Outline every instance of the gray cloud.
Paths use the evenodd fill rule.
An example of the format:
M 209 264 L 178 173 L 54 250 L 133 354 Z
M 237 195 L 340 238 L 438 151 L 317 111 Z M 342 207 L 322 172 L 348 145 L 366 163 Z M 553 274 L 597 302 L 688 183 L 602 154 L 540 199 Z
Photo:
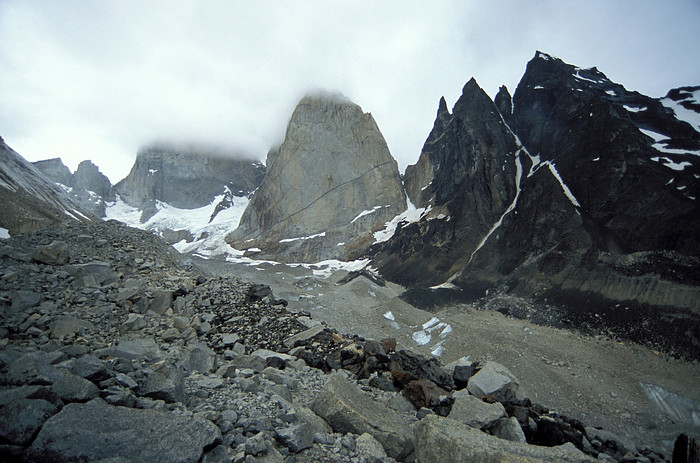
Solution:
M 298 99 L 309 89 L 322 88 L 341 92 L 373 114 L 402 170 L 416 161 L 433 122 L 439 98 L 443 95 L 453 104 L 472 75 L 492 97 L 503 83 L 513 92 L 536 48 L 581 66 L 595 66 L 629 88 L 659 97 L 672 87 L 700 83 L 700 5 L 694 0 L 663 2 L 649 0 L 593 1 L 443 1 L 330 2 L 326 1 L 270 2 L 171 1 L 3 0 L 0 11 L 0 135 L 30 161 L 59 155 L 73 169 L 83 159 L 92 159 L 115 182 L 126 175 L 140 146 L 156 138 L 213 143 L 263 159 L 269 147 L 282 141 L 285 126 Z

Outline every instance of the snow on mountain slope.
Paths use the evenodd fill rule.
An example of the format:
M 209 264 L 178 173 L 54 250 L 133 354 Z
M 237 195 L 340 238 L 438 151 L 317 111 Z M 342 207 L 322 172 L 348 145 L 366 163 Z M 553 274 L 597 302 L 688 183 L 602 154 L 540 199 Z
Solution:
M 115 202 L 107 205 L 106 214 L 106 219 L 114 219 L 133 227 L 153 231 L 162 236 L 166 230 L 177 231 L 184 230 L 190 233 L 194 239 L 188 241 L 184 239 L 172 245 L 181 253 L 195 252 L 200 255 L 207 257 L 222 255 L 239 255 L 243 252 L 235 250 L 224 242 L 225 234 L 236 228 L 248 203 L 248 197 L 233 197 L 233 205 L 221 211 L 209 222 L 216 207 L 224 197 L 224 194 L 218 196 L 208 205 L 195 209 L 180 209 L 160 201 L 156 201 L 157 213 L 144 223 L 140 222 L 142 211 L 127 204 L 118 196 Z
M 696 131 L 700 132 L 700 87 L 683 87 L 669 92 L 668 95 L 660 100 L 663 105 L 673 110 L 677 119 L 686 122 L 692 126 Z

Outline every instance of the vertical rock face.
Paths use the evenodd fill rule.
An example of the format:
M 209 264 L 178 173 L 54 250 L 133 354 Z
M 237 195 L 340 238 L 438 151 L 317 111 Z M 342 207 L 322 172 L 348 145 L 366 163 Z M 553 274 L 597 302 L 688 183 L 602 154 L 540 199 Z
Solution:
M 384 139 L 371 114 L 365 114 L 359 106 L 341 97 L 327 94 L 307 95 L 299 102 L 289 122 L 284 141 L 278 149 L 271 150 L 268 155 L 266 176 L 251 200 L 241 219 L 240 226 L 226 238 L 229 243 L 239 249 L 259 248 L 262 255 L 288 261 L 312 262 L 332 258 L 352 259 L 363 253 L 373 241 L 373 232 L 383 227 L 385 222 L 406 209 L 405 197 L 396 162 L 391 155 Z
M 219 150 L 194 146 L 156 145 L 140 150 L 129 175 L 115 186 L 117 192 L 124 201 L 131 206 L 146 209 L 158 200 L 179 208 L 190 209 L 201 207 L 211 203 L 215 196 L 223 194 L 227 186 L 236 196 L 244 196 L 253 191 L 260 183 L 264 174 L 265 168 L 261 163 L 250 159 L 244 159 L 239 155 L 223 153 Z

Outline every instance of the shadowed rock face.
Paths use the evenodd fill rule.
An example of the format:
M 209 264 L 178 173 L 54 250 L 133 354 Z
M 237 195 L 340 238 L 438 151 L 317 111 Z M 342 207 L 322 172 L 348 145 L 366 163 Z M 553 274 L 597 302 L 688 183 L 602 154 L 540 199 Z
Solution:
M 127 204 L 144 210 L 158 200 L 179 208 L 190 209 L 201 207 L 211 203 L 216 196 L 224 193 L 226 186 L 234 195 L 241 196 L 249 194 L 259 185 L 266 168 L 259 162 L 234 156 L 212 149 L 189 146 L 157 145 L 142 149 L 137 155 L 137 159 L 128 176 L 115 186 L 117 192 Z
M 351 259 L 363 253 L 374 240 L 372 233 L 383 227 L 384 223 L 407 208 L 396 162 L 391 155 L 384 139 L 371 114 L 365 114 L 359 106 L 347 100 L 326 94 L 316 94 L 304 97 L 297 106 L 290 120 L 284 141 L 280 147 L 269 152 L 267 162 L 267 173 L 260 187 L 255 193 L 242 217 L 239 228 L 228 236 L 227 241 L 238 249 L 260 248 L 262 256 L 270 256 L 285 261 L 313 262 L 331 258 Z
M 700 355 L 700 281 L 694 275 L 700 274 L 700 216 L 697 209 L 700 180 L 700 132 L 676 117 L 671 107 L 675 105 L 694 111 L 698 108 L 692 100 L 698 89 L 691 87 L 670 92 L 664 100 L 650 98 L 617 85 L 596 69 L 581 69 L 540 52 L 531 60 L 512 100 L 506 89 L 501 87 L 495 105 L 471 79 L 450 115 L 442 100 L 436 121 L 416 165 L 407 167 L 405 183 L 409 196 L 417 207 L 433 207 L 420 222 L 401 228 L 391 240 L 377 247 L 374 263 L 386 277 L 418 290 L 449 281 L 455 290 L 449 297 L 467 300 L 483 297 L 489 288 L 498 287 L 513 294 L 559 303 L 569 311 L 563 318 L 589 327 L 604 324 L 586 315 L 594 312 L 609 325 L 641 342 L 647 336 L 639 326 L 654 326 L 677 345 L 691 345 L 691 355 Z M 674 315 L 663 323 L 658 312 Z M 412 300 L 431 299 L 425 295 Z

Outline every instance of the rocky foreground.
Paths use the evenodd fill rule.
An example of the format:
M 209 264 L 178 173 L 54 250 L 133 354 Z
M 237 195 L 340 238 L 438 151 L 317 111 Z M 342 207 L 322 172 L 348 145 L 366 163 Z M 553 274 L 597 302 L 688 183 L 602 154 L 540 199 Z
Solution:
M 114 223 L 75 223 L 0 241 L 0 461 L 308 462 L 473 461 L 665 461 L 668 457 L 556 413 L 521 396 L 516 378 L 497 362 L 479 365 L 460 360 L 446 366 L 407 351 L 396 351 L 393 339 L 374 341 L 338 333 L 301 313 L 288 313 L 285 301 L 275 299 L 269 288 L 230 278 L 205 278 L 193 265 L 154 235 Z

